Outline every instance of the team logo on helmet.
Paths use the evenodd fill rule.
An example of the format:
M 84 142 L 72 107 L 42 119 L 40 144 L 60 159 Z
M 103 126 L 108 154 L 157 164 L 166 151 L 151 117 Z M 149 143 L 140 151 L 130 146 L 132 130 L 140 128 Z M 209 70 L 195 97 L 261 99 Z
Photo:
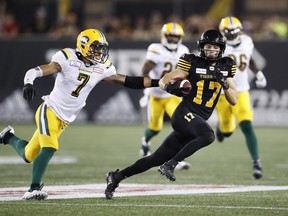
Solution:
M 88 44 L 89 40 L 89 37 L 85 36 L 82 36 L 80 39 L 81 43 Z

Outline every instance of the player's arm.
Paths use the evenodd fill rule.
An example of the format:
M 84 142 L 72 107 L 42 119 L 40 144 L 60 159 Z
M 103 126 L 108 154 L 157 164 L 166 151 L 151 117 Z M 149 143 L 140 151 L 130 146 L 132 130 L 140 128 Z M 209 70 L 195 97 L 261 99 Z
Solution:
M 134 77 L 126 75 L 120 74 L 115 74 L 105 78 L 104 81 L 105 81 L 116 84 L 123 85 L 128 88 L 137 89 L 141 89 L 149 87 L 157 87 L 159 86 L 158 82 L 160 81 L 157 79 L 152 79 L 148 77 L 143 77 L 137 76 L 139 77 Z
M 224 89 L 223 87 L 224 91 L 225 97 L 228 102 L 232 105 L 233 105 L 233 106 L 237 104 L 238 98 L 238 94 L 234 84 L 233 78 L 232 77 L 228 77 L 226 80 L 227 83 L 229 87 L 228 89 Z
M 175 70 L 165 74 L 160 80 L 159 83 L 160 88 L 163 90 L 165 90 L 168 84 L 170 84 L 170 81 L 176 78 L 183 78 L 183 79 L 187 77 L 188 76 L 188 72 L 185 71 L 180 69 L 181 68 L 179 68 L 175 69 Z
M 34 80 L 39 77 L 46 76 L 61 71 L 61 67 L 58 63 L 54 62 L 49 63 L 51 64 L 45 64 L 28 70 L 25 75 L 24 79 L 23 96 L 25 100 L 29 101 L 33 100 L 34 97 L 36 93 L 35 89 L 33 86 Z
M 264 73 L 260 70 L 259 69 L 257 66 L 256 62 L 253 57 L 250 59 L 249 66 L 249 67 L 253 73 L 254 73 L 256 78 L 256 82 L 255 82 L 257 87 L 259 88 L 263 88 L 266 87 L 267 83 L 266 77 L 265 77 Z
M 142 74 L 144 77 L 148 77 L 149 72 L 156 66 L 156 63 L 150 60 L 147 60 L 144 64 L 142 70 Z

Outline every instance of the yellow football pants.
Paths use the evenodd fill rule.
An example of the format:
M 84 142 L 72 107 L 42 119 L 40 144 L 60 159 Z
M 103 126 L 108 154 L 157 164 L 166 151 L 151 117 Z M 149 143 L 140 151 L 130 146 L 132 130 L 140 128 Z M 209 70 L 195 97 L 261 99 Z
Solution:
M 167 115 L 171 118 L 172 115 L 174 111 L 181 101 L 183 99 L 180 97 L 174 96 L 167 98 L 158 98 L 151 96 L 149 97 L 148 112 L 147 111 L 148 119 L 148 124 L 150 129 L 154 131 L 159 131 L 162 129 L 164 120 L 164 115 L 166 111 Z
M 61 134 L 63 131 L 67 126 L 64 122 L 59 119 L 45 103 L 42 103 L 38 108 L 35 114 L 35 119 L 37 128 L 33 136 L 25 148 L 25 156 L 28 161 L 31 162 L 34 160 L 40 151 L 41 148 L 46 147 L 55 148 L 53 149 L 58 150 L 58 139 Z
M 221 94 L 219 98 L 219 100 L 216 106 L 220 130 L 224 133 L 229 133 L 233 132 L 236 128 L 236 126 L 235 119 L 238 124 L 245 120 L 249 121 L 253 121 L 253 114 L 252 107 L 250 103 L 250 95 L 248 90 L 238 93 L 238 101 L 236 105 L 234 106 L 230 105 L 225 98 L 225 96 Z

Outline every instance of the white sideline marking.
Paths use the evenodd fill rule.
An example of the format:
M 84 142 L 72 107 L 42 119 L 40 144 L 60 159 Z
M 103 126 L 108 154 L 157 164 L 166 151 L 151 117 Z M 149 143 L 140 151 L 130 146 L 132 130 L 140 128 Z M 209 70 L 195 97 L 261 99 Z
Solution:
M 70 156 L 54 156 L 49 163 L 52 164 L 68 164 L 77 163 L 78 159 L 76 157 Z M 22 158 L 14 156 L 1 156 L 0 159 L 0 167 L 1 165 L 14 164 L 22 164 L 24 163 Z
M 288 190 L 288 186 L 254 186 L 232 185 L 194 185 L 158 184 L 128 184 L 122 183 L 116 190 L 114 197 L 138 196 L 159 195 L 174 195 L 197 194 L 220 193 L 247 192 L 260 191 L 267 191 Z M 49 195 L 48 200 L 57 199 L 87 198 L 104 198 L 104 191 L 106 187 L 106 184 L 87 184 L 85 185 L 74 185 L 52 186 L 45 186 L 44 190 L 48 192 Z M 0 188 L 0 201 L 4 201 L 21 200 L 23 194 L 27 191 L 27 187 L 16 187 L 12 188 Z

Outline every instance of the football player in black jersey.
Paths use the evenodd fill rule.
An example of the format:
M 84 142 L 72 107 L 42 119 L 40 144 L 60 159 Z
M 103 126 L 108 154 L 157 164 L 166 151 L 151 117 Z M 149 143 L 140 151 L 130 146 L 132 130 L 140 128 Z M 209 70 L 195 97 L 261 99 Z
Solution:
M 159 166 L 158 171 L 172 181 L 175 181 L 174 170 L 175 166 L 181 161 L 190 156 L 200 149 L 212 143 L 215 139 L 214 131 L 206 121 L 212 113 L 217 103 L 222 88 L 228 102 L 234 106 L 237 102 L 237 92 L 234 85 L 233 79 L 236 69 L 235 61 L 229 57 L 222 57 L 226 44 L 220 32 L 216 30 L 209 30 L 204 32 L 198 42 L 199 56 L 192 54 L 185 54 L 179 59 L 176 70 L 166 74 L 159 82 L 160 88 L 172 94 L 183 97 L 183 99 L 176 109 L 171 120 L 171 124 L 174 130 L 163 142 L 157 150 L 149 156 L 139 159 L 133 164 L 120 171 L 110 172 L 106 175 L 107 186 L 105 190 L 105 195 L 107 199 L 111 199 L 120 181 L 126 178 L 145 171 L 153 167 Z M 188 94 L 179 86 L 178 82 L 172 82 L 174 78 L 188 79 L 192 86 L 192 90 Z

